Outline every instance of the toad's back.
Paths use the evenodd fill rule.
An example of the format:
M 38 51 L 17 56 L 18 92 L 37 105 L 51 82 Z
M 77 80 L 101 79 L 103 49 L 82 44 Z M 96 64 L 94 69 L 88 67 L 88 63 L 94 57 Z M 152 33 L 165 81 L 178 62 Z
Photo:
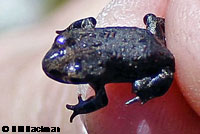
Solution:
M 162 68 L 168 66 L 174 68 L 174 60 L 173 56 L 168 49 L 157 40 L 151 37 L 155 36 L 148 31 L 148 30 L 135 27 L 106 27 L 106 28 L 82 29 L 77 29 L 72 33 L 73 37 L 80 39 L 76 46 L 76 53 L 78 57 L 82 54 L 87 55 L 86 60 L 92 59 L 90 60 L 101 63 L 101 67 L 107 68 L 104 74 L 102 74 L 109 82 L 130 81 L 128 80 L 138 79 L 143 77 L 147 75 L 151 75 L 157 73 Z M 98 64 L 92 63 L 93 68 L 98 68 L 99 66 Z M 81 44 L 87 44 L 87 48 L 82 48 Z M 88 60 L 87 63 L 91 63 Z

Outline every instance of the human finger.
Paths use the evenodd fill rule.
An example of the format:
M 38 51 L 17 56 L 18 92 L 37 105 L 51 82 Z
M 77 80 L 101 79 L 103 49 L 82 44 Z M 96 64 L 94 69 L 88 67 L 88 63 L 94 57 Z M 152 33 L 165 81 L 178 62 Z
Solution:
M 178 87 L 175 82 L 168 93 L 162 97 L 152 100 L 142 106 L 139 104 L 135 104 L 131 106 L 126 107 L 124 104 L 128 99 L 132 98 L 131 91 L 131 84 L 110 84 L 106 86 L 106 90 L 108 95 L 109 101 L 108 106 L 96 112 L 88 114 L 83 118 L 89 133 L 99 133 L 97 134 L 106 133 L 146 133 L 157 133 L 161 134 L 166 133 L 178 133 L 182 132 L 183 134 L 199 132 L 199 126 L 195 123 L 199 123 L 199 119 L 197 115 L 192 111 L 185 101 L 180 92 Z M 150 1 L 147 5 L 146 1 L 123 1 L 117 0 L 111 2 L 107 9 L 105 8 L 98 18 L 100 22 L 99 23 L 100 26 L 132 26 L 145 27 L 142 21 L 143 17 L 146 13 L 153 13 L 159 16 L 165 16 L 166 6 L 168 5 L 168 1 L 162 2 L 164 1 Z

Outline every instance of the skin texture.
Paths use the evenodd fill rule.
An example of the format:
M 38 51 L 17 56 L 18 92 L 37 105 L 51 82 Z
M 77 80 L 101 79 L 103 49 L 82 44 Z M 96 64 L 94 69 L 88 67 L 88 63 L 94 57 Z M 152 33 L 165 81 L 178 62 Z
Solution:
M 177 22 L 171 21 L 167 21 L 169 22 L 165 24 L 169 27 L 167 30 L 167 38 L 169 38 L 168 44 L 177 44 L 175 45 L 170 45 L 169 47 L 176 56 L 176 61 L 178 62 L 177 67 L 177 82 L 179 85 L 183 94 L 195 111 L 200 115 L 200 87 L 199 89 L 200 81 L 200 76 L 198 75 L 200 72 L 199 70 L 200 60 L 199 54 L 200 50 L 199 41 L 200 43 L 200 38 L 198 38 L 199 33 L 198 33 L 200 28 L 199 27 L 198 23 L 196 23 L 200 21 L 200 18 L 197 16 L 200 15 L 199 10 L 199 6 L 200 2 L 198 1 L 188 2 L 190 1 L 183 2 L 175 1 L 175 0 L 170 4 L 169 8 L 169 12 L 167 14 L 167 18 L 170 18 L 173 11 L 173 17 L 177 18 Z M 185 27 L 179 27 L 180 22 Z M 172 28 L 177 26 L 176 30 Z M 188 11 L 188 6 L 191 7 Z M 174 13 L 173 10 L 177 10 Z
M 198 11 L 199 7 L 198 0 L 189 1 L 183 0 L 166 1 L 162 0 L 137 0 L 120 2 L 116 0 L 112 2 L 102 11 L 98 17 L 98 26 L 133 26 L 144 27 L 142 20 L 144 14 L 151 12 L 163 17 L 166 15 L 166 27 L 167 47 L 174 53 L 176 60 L 176 73 L 175 80 L 171 88 L 167 94 L 144 105 L 136 104 L 129 107 L 124 106 L 125 101 L 133 97 L 130 84 L 110 84 L 105 87 L 110 101 L 109 106 L 102 110 L 89 115 L 83 119 L 90 134 L 103 134 L 111 132 L 119 133 L 148 134 L 167 134 L 171 133 L 192 134 L 200 134 L 200 109 L 199 107 L 200 97 L 198 68 L 199 60 L 198 56 L 200 47 L 199 45 L 198 29 L 199 15 Z M 0 104 L 3 107 L 0 112 L 1 125 L 7 125 L 60 126 L 63 133 L 68 133 L 77 134 L 84 133 L 79 119 L 75 119 L 73 124 L 68 124 L 71 112 L 65 109 L 66 102 L 74 105 L 77 101 L 77 91 L 75 86 L 69 85 L 63 85 L 47 78 L 42 71 L 41 66 L 41 61 L 45 53 L 49 48 L 52 43 L 55 36 L 54 31 L 58 29 L 63 29 L 75 20 L 88 16 L 95 16 L 108 1 L 102 4 L 97 3 L 92 0 L 85 0 L 81 2 L 77 0 L 69 6 L 65 6 L 50 17 L 46 21 L 31 28 L 25 29 L 21 31 L 4 34 L 0 38 L 0 48 L 1 54 L 0 61 L 2 70 L 0 80 L 1 84 Z M 97 5 L 97 7 L 87 8 L 88 2 L 92 5 Z M 77 13 L 77 7 L 79 10 Z

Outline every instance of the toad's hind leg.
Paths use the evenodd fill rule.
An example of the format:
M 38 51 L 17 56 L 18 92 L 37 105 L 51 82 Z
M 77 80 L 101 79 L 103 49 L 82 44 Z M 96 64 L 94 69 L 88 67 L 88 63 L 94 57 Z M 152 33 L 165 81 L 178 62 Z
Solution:
M 142 103 L 142 104 L 155 97 L 162 96 L 169 88 L 173 80 L 173 71 L 169 70 L 171 69 L 165 68 L 167 69 L 162 69 L 158 75 L 151 77 L 146 77 L 142 79 L 138 80 L 136 80 L 133 84 L 133 92 L 136 93 L 137 96 L 136 97 L 132 99 L 125 103 L 127 104 L 131 104 L 137 101 L 141 101 Z
M 70 122 L 72 122 L 74 117 L 79 114 L 84 114 L 92 112 L 104 107 L 105 106 L 108 104 L 108 101 L 106 93 L 104 86 L 105 85 L 91 84 L 90 84 L 95 91 L 95 93 L 96 95 L 91 97 L 84 101 L 82 99 L 80 95 L 79 95 L 78 99 L 79 101 L 77 105 L 68 105 L 68 104 L 66 105 L 67 109 L 73 110 L 74 111 L 70 118 Z
M 148 14 L 144 16 L 143 20 L 146 26 L 146 29 L 152 33 L 154 36 L 155 34 L 155 39 L 160 42 L 161 40 L 161 43 L 160 44 L 164 46 L 166 46 L 165 35 L 165 19 L 163 18 L 157 17 L 153 14 Z
M 77 28 L 95 28 L 96 24 L 97 23 L 95 18 L 91 17 L 89 17 L 87 18 L 81 19 L 77 21 L 76 21 L 70 25 L 67 29 L 69 30 Z
M 96 24 L 97 23 L 95 18 L 91 17 L 86 18 L 82 19 L 81 19 L 72 23 L 68 28 L 64 30 L 56 31 L 57 34 L 60 34 L 66 31 L 71 31 L 69 30 L 75 29 L 84 28 L 82 29 L 91 28 L 95 28 Z

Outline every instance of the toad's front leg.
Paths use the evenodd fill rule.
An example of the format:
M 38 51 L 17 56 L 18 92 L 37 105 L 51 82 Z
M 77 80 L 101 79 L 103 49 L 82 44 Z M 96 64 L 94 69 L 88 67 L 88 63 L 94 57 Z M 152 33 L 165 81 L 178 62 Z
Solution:
M 79 101 L 77 105 L 68 105 L 68 104 L 66 105 L 67 109 L 73 110 L 74 111 L 70 118 L 70 122 L 72 122 L 75 116 L 79 114 L 84 114 L 92 112 L 104 107 L 105 106 L 108 104 L 108 101 L 104 86 L 104 84 L 100 85 L 102 84 L 96 84 L 92 83 L 92 85 L 90 82 L 90 86 L 92 86 L 92 87 L 95 91 L 95 96 L 93 96 L 84 101 L 82 99 L 80 95 L 79 94 L 78 99 Z

